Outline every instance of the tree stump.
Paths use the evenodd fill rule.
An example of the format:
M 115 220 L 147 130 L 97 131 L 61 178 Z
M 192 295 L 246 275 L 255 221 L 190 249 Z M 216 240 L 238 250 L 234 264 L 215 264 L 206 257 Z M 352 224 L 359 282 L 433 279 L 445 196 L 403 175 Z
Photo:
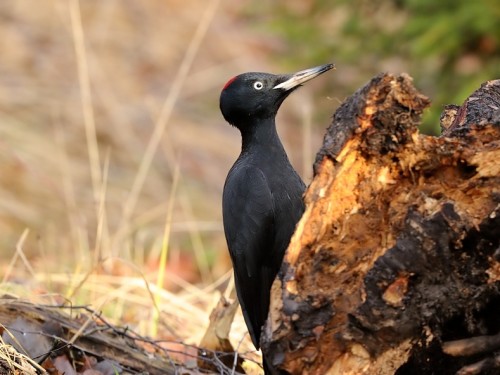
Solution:
M 305 194 L 306 209 L 288 248 L 281 271 L 273 286 L 269 318 L 264 329 L 263 348 L 273 366 L 281 372 L 298 374 L 454 374 L 468 364 L 476 363 L 496 347 L 476 336 L 498 334 L 500 328 L 500 80 L 486 82 L 460 106 L 447 106 L 441 121 L 443 133 L 440 137 L 422 135 L 417 131 L 422 112 L 429 104 L 429 99 L 415 89 L 408 75 L 380 74 L 345 101 L 336 111 L 314 165 L 314 179 Z M 464 350 L 464 345 L 455 345 L 457 339 L 468 339 L 464 343 L 475 347 L 473 340 L 480 340 L 486 348 L 484 355 Z

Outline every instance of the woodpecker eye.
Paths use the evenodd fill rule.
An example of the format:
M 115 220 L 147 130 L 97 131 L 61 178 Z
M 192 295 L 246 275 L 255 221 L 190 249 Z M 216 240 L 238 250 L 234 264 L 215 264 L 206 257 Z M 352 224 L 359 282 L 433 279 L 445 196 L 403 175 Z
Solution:
M 263 87 L 264 86 L 262 82 L 260 81 L 256 81 L 253 85 L 254 89 L 259 90 L 261 90 Z

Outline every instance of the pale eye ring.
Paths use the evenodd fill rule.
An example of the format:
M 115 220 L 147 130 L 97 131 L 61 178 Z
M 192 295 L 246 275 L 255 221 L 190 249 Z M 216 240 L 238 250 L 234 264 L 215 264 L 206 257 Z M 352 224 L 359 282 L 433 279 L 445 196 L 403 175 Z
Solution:
M 259 90 L 261 90 L 263 87 L 264 86 L 262 82 L 260 81 L 255 81 L 253 85 L 254 89 Z

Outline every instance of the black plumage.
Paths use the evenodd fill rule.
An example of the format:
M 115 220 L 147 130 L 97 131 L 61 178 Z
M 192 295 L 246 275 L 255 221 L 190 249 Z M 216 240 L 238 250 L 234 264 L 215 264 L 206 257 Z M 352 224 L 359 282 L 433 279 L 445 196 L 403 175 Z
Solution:
M 223 88 L 220 99 L 220 109 L 226 121 L 238 128 L 242 136 L 242 147 L 240 155 L 230 170 L 225 183 L 223 195 L 223 219 L 226 238 L 234 269 L 236 289 L 246 323 L 255 346 L 259 349 L 261 330 L 268 314 L 271 285 L 279 270 L 285 252 L 296 225 L 304 210 L 302 196 L 306 186 L 290 163 L 276 130 L 275 117 L 281 104 L 289 94 L 303 83 L 333 68 L 332 63 L 289 75 L 276 75 L 265 73 L 245 73 L 231 79 Z

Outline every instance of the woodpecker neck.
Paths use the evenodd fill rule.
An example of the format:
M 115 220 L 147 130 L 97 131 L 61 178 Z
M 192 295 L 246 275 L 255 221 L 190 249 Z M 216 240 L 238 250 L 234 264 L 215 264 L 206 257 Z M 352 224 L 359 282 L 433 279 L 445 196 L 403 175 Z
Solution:
M 267 152 L 272 151 L 282 153 L 286 153 L 277 132 L 274 118 L 269 118 L 251 126 L 240 128 L 242 139 L 242 153 L 249 152 L 255 149 L 256 150 L 264 148 L 268 150 Z

